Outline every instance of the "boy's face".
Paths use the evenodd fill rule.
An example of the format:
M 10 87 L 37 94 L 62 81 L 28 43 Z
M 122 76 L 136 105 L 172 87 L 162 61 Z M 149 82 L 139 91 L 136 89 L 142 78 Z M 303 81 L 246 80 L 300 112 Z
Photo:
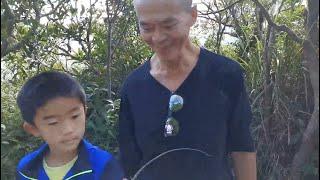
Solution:
M 47 142 L 50 148 L 50 151 L 57 153 L 68 153 L 76 151 L 80 141 L 83 137 L 85 130 L 85 110 L 83 105 L 81 101 L 76 98 L 71 98 L 59 97 L 48 101 L 45 105 L 37 109 L 34 120 L 34 126 L 28 124 L 24 124 L 25 129 L 34 136 L 41 137 Z

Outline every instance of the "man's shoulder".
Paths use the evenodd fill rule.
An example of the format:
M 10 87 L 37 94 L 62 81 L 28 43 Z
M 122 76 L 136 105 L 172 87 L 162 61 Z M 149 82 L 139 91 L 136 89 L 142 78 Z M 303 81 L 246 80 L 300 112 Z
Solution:
M 220 54 L 218 54 L 207 49 L 203 48 L 202 49 L 202 53 L 201 57 L 203 60 L 206 67 L 210 67 L 211 69 L 212 70 L 218 73 L 227 74 L 238 74 L 238 73 L 243 71 L 243 69 L 240 64 L 240 63 L 230 58 Z
M 205 69 L 204 73 L 203 73 L 206 79 L 212 80 L 216 83 L 219 83 L 215 85 L 218 86 L 222 88 L 227 92 L 230 94 L 234 94 L 234 93 L 239 91 L 239 89 L 243 86 L 244 76 L 244 70 L 238 62 L 232 59 L 222 55 L 217 54 L 208 50 L 204 49 L 203 51 L 204 51 L 203 55 L 202 55 L 204 63 L 202 65 L 203 69 Z
M 137 85 L 142 82 L 144 81 L 148 78 L 149 68 L 148 69 L 149 64 L 149 60 L 147 60 L 140 65 L 131 72 L 129 74 L 126 78 L 122 86 L 123 90 L 124 90 L 133 86 Z

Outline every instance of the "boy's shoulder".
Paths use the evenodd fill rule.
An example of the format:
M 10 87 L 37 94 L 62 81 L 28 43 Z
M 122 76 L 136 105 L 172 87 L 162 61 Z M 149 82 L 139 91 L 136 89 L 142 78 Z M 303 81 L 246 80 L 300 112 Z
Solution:
M 113 159 L 113 155 L 107 151 L 100 148 L 99 147 L 92 144 L 88 141 L 87 140 L 83 140 L 84 146 L 85 148 L 89 154 L 89 159 L 93 164 L 91 165 L 98 166 L 103 166 L 104 164 L 112 159 Z M 78 157 L 81 158 L 83 157 Z
M 101 149 L 85 140 L 84 141 L 84 145 L 86 149 L 87 149 L 89 153 L 89 157 L 91 165 L 99 175 L 101 179 L 105 179 L 120 180 L 124 177 L 123 171 L 120 165 L 116 159 L 114 158 L 112 154 L 107 151 Z
M 107 151 L 103 150 L 96 146 L 85 140 L 82 140 L 81 145 L 79 148 L 78 160 L 77 168 L 85 171 L 86 167 L 90 167 L 94 170 L 95 174 L 94 176 L 100 177 L 110 179 L 120 180 L 123 176 L 123 172 L 118 161 L 114 158 L 112 154 Z M 37 177 L 37 170 L 39 166 L 42 166 L 42 161 L 44 153 L 48 150 L 48 146 L 49 145 L 45 144 L 36 150 L 24 156 L 19 162 L 17 167 L 17 171 L 26 175 L 30 175 L 30 177 Z
M 104 166 L 107 162 L 112 160 L 113 158 L 112 154 L 107 151 L 103 150 L 87 141 L 88 140 L 83 140 L 83 143 L 85 151 L 88 153 L 90 164 L 91 162 L 93 166 L 98 167 Z M 17 168 L 19 169 L 23 169 L 24 168 L 32 162 L 33 164 L 35 160 L 36 161 L 42 161 L 42 155 L 44 152 L 48 147 L 48 145 L 47 144 L 43 144 L 36 150 L 32 152 L 27 154 L 23 157 L 21 159 L 18 164 Z M 79 154 L 79 157 L 77 158 L 84 158 L 82 155 L 84 154 Z
M 23 157 L 22 157 L 17 166 L 17 169 L 20 170 L 24 169 L 27 166 L 32 162 L 36 161 L 36 157 L 37 159 L 42 152 L 46 149 L 47 145 L 48 144 L 44 144 L 42 145 L 36 150 L 30 153 L 29 153 Z

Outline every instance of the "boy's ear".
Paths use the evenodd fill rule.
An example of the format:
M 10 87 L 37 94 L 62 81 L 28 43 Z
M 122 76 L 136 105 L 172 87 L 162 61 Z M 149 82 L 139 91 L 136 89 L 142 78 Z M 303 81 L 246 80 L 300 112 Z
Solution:
M 26 122 L 24 122 L 23 125 L 24 130 L 28 133 L 36 137 L 40 137 L 40 133 L 36 126 L 33 125 Z
M 86 105 L 85 104 L 84 109 L 85 114 L 87 114 L 88 106 Z

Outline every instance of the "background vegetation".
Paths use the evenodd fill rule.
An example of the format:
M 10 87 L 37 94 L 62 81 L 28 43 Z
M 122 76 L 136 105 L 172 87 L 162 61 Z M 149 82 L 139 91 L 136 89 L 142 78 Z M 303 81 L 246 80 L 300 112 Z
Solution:
M 252 126 L 252 131 L 258 155 L 258 179 L 264 180 L 283 179 L 319 179 L 319 34 L 319 0 L 302 1 L 298 0 L 210 0 L 198 4 L 199 14 L 198 22 L 193 28 L 193 40 L 211 50 L 239 61 L 246 71 L 247 88 L 250 98 L 254 119 Z M 119 92 L 125 77 L 151 55 L 151 50 L 139 39 L 139 32 L 131 0 L 93 0 L 87 1 L 65 0 L 1 0 L 1 179 L 13 179 L 17 162 L 25 153 L 33 150 L 41 143 L 41 139 L 35 139 L 26 134 L 21 127 L 22 121 L 15 101 L 18 90 L 27 79 L 40 72 L 48 70 L 57 70 L 67 72 L 77 78 L 84 87 L 88 98 L 88 120 L 86 137 L 94 143 L 116 154 L 118 147 L 116 139 L 119 104 Z

